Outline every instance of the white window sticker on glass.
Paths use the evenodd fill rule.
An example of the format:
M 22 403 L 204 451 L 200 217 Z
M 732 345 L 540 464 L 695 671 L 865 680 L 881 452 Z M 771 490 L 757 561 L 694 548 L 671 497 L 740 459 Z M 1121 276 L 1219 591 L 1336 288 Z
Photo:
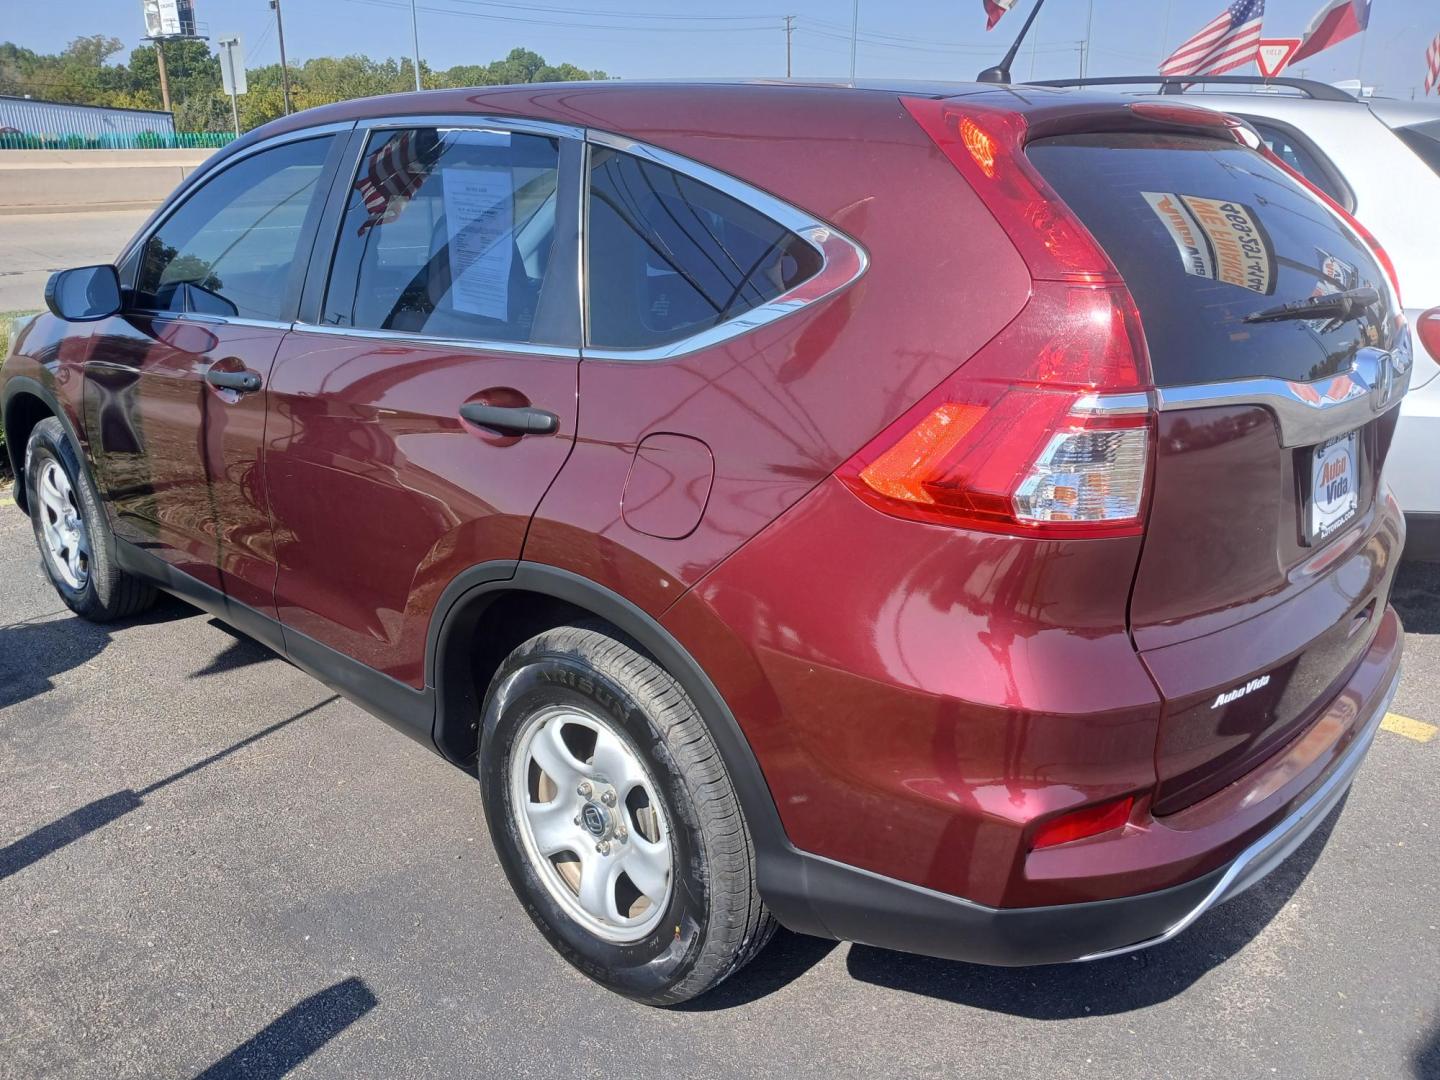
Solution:
M 451 276 L 451 305 L 455 310 L 503 321 L 508 318 L 509 300 L 508 289 L 513 251 L 513 190 L 509 170 L 459 167 L 441 169 Z

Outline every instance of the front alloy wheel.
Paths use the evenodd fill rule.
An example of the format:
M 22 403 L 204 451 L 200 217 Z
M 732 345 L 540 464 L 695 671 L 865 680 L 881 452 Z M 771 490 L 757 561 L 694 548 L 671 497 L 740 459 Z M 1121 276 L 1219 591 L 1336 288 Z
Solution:
M 38 470 L 36 489 L 40 529 L 43 540 L 43 549 L 53 573 L 72 589 L 83 590 L 88 580 L 90 563 L 90 542 L 80 507 L 68 476 L 57 460 L 52 458 L 44 461 Z

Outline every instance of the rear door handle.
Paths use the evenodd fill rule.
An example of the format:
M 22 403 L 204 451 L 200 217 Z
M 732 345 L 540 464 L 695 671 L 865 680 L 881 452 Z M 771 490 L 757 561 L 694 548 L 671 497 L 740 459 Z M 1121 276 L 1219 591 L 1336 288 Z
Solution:
M 219 370 L 213 367 L 205 373 L 205 380 L 215 388 L 232 390 L 241 393 L 253 393 L 261 390 L 262 380 L 259 374 L 250 370 L 233 371 Z
M 553 434 L 559 430 L 559 419 L 556 414 L 539 408 L 528 406 L 507 407 L 475 403 L 469 403 L 461 406 L 459 412 L 461 417 L 469 423 L 503 434 L 526 435 L 544 435 Z

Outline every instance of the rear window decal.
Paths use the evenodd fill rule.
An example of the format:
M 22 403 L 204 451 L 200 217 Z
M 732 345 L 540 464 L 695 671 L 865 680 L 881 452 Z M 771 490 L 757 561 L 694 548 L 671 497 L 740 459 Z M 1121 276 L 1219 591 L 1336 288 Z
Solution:
M 1143 197 L 1165 226 L 1180 254 L 1189 275 L 1210 279 L 1215 278 L 1213 258 L 1199 226 L 1181 200 L 1169 193 L 1140 192 Z
M 1170 235 L 1181 257 L 1187 274 L 1212 279 L 1264 295 L 1273 294 L 1275 287 L 1275 262 L 1271 242 L 1256 214 L 1248 206 L 1232 201 L 1177 194 L 1141 191 L 1142 196 Z

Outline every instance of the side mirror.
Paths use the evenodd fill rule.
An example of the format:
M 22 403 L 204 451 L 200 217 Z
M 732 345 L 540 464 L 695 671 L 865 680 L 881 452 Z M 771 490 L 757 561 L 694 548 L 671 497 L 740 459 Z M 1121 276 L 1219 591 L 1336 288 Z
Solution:
M 120 282 L 115 267 L 107 264 L 68 269 L 57 272 L 50 277 L 45 288 L 45 303 L 53 314 L 67 321 L 95 321 L 109 317 L 119 312 L 122 305 Z

